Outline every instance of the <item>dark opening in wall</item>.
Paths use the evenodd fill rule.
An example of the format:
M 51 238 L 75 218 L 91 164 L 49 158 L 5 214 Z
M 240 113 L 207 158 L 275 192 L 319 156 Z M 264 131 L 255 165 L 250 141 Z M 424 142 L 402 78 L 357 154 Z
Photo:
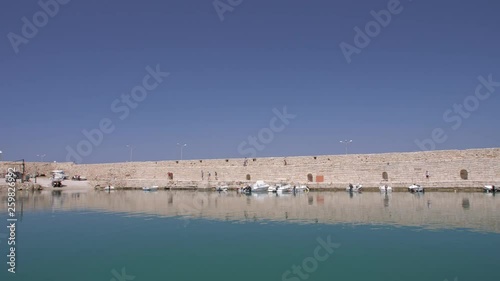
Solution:
M 246 175 L 246 180 L 249 180 L 247 181 L 251 180 L 251 175 L 249 174 Z
M 200 163 L 202 163 L 202 160 L 199 160 Z
M 460 176 L 462 180 L 467 180 L 468 178 L 468 171 L 464 169 L 463 168 L 460 172 Z
M 230 160 L 226 159 L 224 160 L 227 162 Z
M 308 175 L 307 173 L 307 180 L 308 182 L 312 182 L 313 180 L 313 176 L 310 172 Z
M 179 162 L 180 161 L 176 161 L 177 165 Z
M 316 156 L 313 157 L 316 161 L 317 157 Z
M 386 180 L 387 182 L 388 178 L 388 173 L 387 172 L 383 172 L 382 175 L 383 180 Z
M 254 158 L 253 157 L 253 161 L 256 161 L 258 159 Z

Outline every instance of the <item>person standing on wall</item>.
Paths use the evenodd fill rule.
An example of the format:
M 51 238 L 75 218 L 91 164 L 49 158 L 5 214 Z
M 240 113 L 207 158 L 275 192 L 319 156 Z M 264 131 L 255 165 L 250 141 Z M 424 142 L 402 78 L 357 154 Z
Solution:
M 430 176 L 429 171 L 426 171 L 425 175 L 427 180 L 428 179 L 429 179 Z
M 201 179 L 204 180 L 204 173 L 202 169 L 201 174 Z

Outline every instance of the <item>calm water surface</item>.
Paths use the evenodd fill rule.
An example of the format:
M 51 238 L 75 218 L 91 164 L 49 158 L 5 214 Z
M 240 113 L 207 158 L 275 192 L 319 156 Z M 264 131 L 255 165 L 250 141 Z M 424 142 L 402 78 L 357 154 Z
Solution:
M 17 202 L 17 274 L 7 273 L 6 226 L 0 229 L 0 249 L 2 265 L 0 280 L 138 280 L 401 280 L 500 280 L 500 196 L 477 193 L 428 193 L 421 195 L 398 193 L 386 195 L 375 193 L 351 194 L 340 192 L 313 192 L 296 196 L 257 195 L 247 196 L 233 192 L 223 193 L 176 191 L 163 191 L 147 193 L 141 191 L 89 192 L 68 191 L 54 192 L 48 190 L 37 193 L 19 192 Z M 0 194 L 4 207 L 0 213 L 0 224 L 6 225 L 6 193 Z

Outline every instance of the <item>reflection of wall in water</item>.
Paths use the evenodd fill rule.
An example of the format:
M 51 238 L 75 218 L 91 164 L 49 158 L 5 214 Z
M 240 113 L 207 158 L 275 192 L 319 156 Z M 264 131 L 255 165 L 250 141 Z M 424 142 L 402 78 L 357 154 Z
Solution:
M 120 191 L 112 193 L 98 192 L 93 191 L 76 195 L 64 192 L 59 196 L 52 196 L 49 191 L 43 191 L 41 194 L 28 196 L 28 192 L 19 193 L 19 200 L 23 200 L 25 210 L 46 210 L 55 209 L 68 210 L 83 209 L 104 210 L 114 212 L 147 213 L 165 216 L 174 216 L 178 215 L 216 219 L 244 220 L 249 219 L 283 220 L 309 222 L 332 223 L 346 223 L 391 224 L 414 226 L 425 225 L 431 227 L 461 227 L 489 231 L 500 232 L 500 200 L 491 194 L 473 193 L 430 193 L 422 194 L 399 193 L 387 194 L 370 193 L 356 194 L 351 198 L 348 192 L 311 192 L 307 194 L 282 196 L 264 194 L 257 196 L 248 196 L 231 192 L 227 193 L 178 191 L 163 191 L 152 193 L 147 193 L 140 191 Z M 6 201 L 6 195 L 1 200 Z

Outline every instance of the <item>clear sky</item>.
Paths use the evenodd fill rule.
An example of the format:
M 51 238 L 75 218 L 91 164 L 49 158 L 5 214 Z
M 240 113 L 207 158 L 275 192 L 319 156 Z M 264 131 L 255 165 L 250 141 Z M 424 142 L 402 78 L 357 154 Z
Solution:
M 165 0 L 159 1 L 101 0 L 41 0 L 50 4 L 44 10 L 37 1 L 0 1 L 0 88 L 1 98 L 0 147 L 4 160 L 25 159 L 31 161 L 39 159 L 36 155 L 46 154 L 45 161 L 71 161 L 89 163 L 128 161 L 130 157 L 129 145 L 133 146 L 133 161 L 180 159 L 179 143 L 188 145 L 183 149 L 183 159 L 343 154 L 345 147 L 339 140 L 352 139 L 347 153 L 366 153 L 499 147 L 500 88 L 498 82 L 480 83 L 478 76 L 500 82 L 500 2 L 483 0 L 451 1 L 402 0 L 398 5 L 392 0 L 313 0 L 221 0 L 214 5 L 212 0 Z M 347 59 L 341 48 L 342 41 L 353 52 Z M 275 117 L 285 106 L 290 118 Z M 460 113 L 453 105 L 461 105 L 467 103 Z M 84 135 L 83 130 L 95 133 L 90 138 Z M 423 141 L 434 136 L 433 145 Z M 365 35 L 367 24 L 372 37 Z M 380 23 L 369 23 L 378 16 Z M 356 26 L 364 33 L 356 35 Z

